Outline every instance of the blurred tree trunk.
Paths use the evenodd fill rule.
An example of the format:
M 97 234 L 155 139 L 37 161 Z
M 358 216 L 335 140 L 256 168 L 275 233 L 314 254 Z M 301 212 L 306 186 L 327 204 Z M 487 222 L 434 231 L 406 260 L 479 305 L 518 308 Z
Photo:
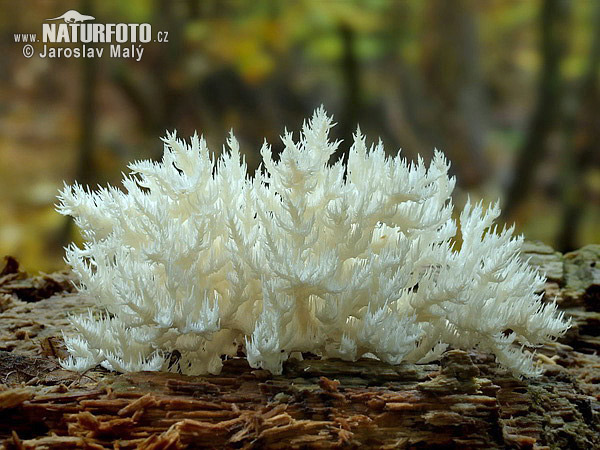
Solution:
M 97 66 L 94 58 L 81 58 L 82 71 L 81 96 L 81 114 L 80 118 L 79 153 L 77 172 L 77 179 L 80 184 L 92 184 L 96 175 L 93 163 L 93 150 L 95 146 L 96 134 L 96 110 L 97 106 L 95 103 L 97 79 Z M 87 0 L 81 3 L 83 11 L 91 11 L 87 14 L 93 14 L 91 2 Z M 87 47 L 95 47 L 95 44 L 91 43 Z
M 469 0 L 450 2 L 444 0 L 436 0 L 427 3 L 425 11 L 426 19 L 426 30 L 422 50 L 421 69 L 432 100 L 428 114 L 428 127 L 441 129 L 442 134 L 438 145 L 456 162 L 460 180 L 464 186 L 478 185 L 487 175 L 489 168 L 483 151 L 485 124 L 485 116 L 483 96 L 483 80 L 480 68 L 479 42 L 477 25 L 473 10 L 475 5 Z
M 162 107 L 159 121 L 162 128 L 161 135 L 165 128 L 172 131 L 177 125 L 176 111 L 181 95 L 176 82 L 182 75 L 175 72 L 182 70 L 183 40 L 183 24 L 179 13 L 180 5 L 166 0 L 157 0 L 155 9 L 156 13 L 155 22 L 160 30 L 169 30 L 168 42 L 160 45 L 166 46 L 160 53 L 155 69 L 155 74 L 158 86 L 159 101 Z
M 593 153 L 600 148 L 600 89 L 598 77 L 600 70 L 600 2 L 595 2 L 592 20 L 592 41 L 587 68 L 583 76 L 577 92 L 576 111 L 569 114 L 566 133 L 567 137 L 563 151 L 563 158 L 561 176 L 561 204 L 562 208 L 561 221 L 556 240 L 557 249 L 564 252 L 577 248 L 578 243 L 577 239 L 581 221 L 585 208 L 585 191 L 584 174 L 586 170 L 593 161 Z
M 382 36 L 387 54 L 384 65 L 381 69 L 384 96 L 382 96 L 383 108 L 382 121 L 387 131 L 402 149 L 402 153 L 407 159 L 415 160 L 418 155 L 426 155 L 431 152 L 432 148 L 426 145 L 418 132 L 418 127 L 414 120 L 416 106 L 421 102 L 424 93 L 422 87 L 416 85 L 418 76 L 405 61 L 402 52 L 402 48 L 409 39 L 406 30 L 408 23 L 408 4 L 404 2 L 392 2 L 387 19 L 390 21 L 385 28 L 387 32 Z M 415 100 L 418 95 L 419 99 Z
M 566 49 L 569 33 L 570 4 L 568 0 L 545 0 L 541 3 L 540 20 L 541 52 L 542 62 L 540 69 L 537 104 L 533 113 L 528 131 L 523 144 L 518 153 L 514 167 L 512 180 L 508 188 L 503 213 L 504 218 L 509 218 L 530 192 L 536 172 L 546 152 L 548 138 L 558 122 L 561 114 L 561 106 L 563 102 L 563 82 L 560 71 L 560 66 Z
M 144 56 L 145 60 L 151 65 L 145 73 L 138 73 L 127 63 L 117 64 L 113 74 L 115 83 L 136 110 L 139 116 L 140 123 L 153 144 L 159 136 L 163 136 L 166 130 L 172 131 L 183 127 L 180 121 L 181 111 L 185 109 L 182 104 L 187 98 L 183 96 L 184 85 L 183 51 L 183 18 L 189 9 L 194 14 L 202 14 L 202 10 L 195 9 L 192 2 L 170 2 L 166 0 L 155 0 L 153 9 L 154 15 L 152 22 L 157 30 L 168 32 L 168 42 L 154 43 L 151 51 L 147 46 Z M 162 156 L 163 150 L 161 146 L 151 145 L 152 153 L 150 157 L 158 159 Z
M 82 58 L 78 61 L 80 64 L 81 72 L 79 116 L 79 133 L 77 147 L 77 156 L 75 180 L 82 185 L 92 185 L 96 177 L 96 172 L 93 161 L 93 152 L 96 141 L 96 111 L 97 65 L 94 58 Z M 66 217 L 64 224 L 58 234 L 56 241 L 51 243 L 51 251 L 59 251 L 71 241 L 71 233 L 73 222 L 71 217 Z M 89 15 L 94 15 L 93 3 L 89 0 L 82 0 L 80 9 Z M 88 42 L 87 46 L 93 48 L 97 45 Z
M 342 108 L 342 114 L 340 126 L 340 133 L 345 144 L 340 146 L 336 152 L 330 157 L 330 162 L 334 162 L 341 158 L 347 159 L 349 147 L 353 141 L 353 135 L 357 127 L 361 109 L 362 91 L 360 80 L 360 65 L 356 51 L 356 32 L 352 29 L 350 25 L 342 23 L 339 27 L 339 33 L 342 44 L 342 55 L 340 66 L 342 84 L 341 88 L 343 97 Z

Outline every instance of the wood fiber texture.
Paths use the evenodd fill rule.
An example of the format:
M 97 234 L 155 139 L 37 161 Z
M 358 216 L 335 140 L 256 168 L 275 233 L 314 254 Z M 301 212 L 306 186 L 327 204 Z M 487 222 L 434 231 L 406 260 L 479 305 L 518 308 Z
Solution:
M 115 374 L 98 368 L 81 375 L 60 369 L 56 359 L 64 356 L 60 330 L 68 326 L 67 316 L 85 311 L 92 306 L 88 300 L 70 292 L 69 274 L 63 273 L 28 278 L 11 259 L 0 274 L 0 440 L 5 448 L 132 448 L 155 449 L 202 448 L 528 448 L 600 449 L 600 318 L 600 246 L 588 246 L 564 256 L 539 243 L 527 243 L 525 252 L 547 274 L 546 297 L 557 301 L 573 321 L 573 326 L 564 338 L 539 350 L 539 362 L 545 370 L 540 378 L 519 380 L 497 366 L 492 356 L 473 351 L 451 350 L 438 362 L 424 365 L 404 364 L 394 367 L 369 358 L 354 362 L 312 359 L 308 354 L 303 361 L 288 361 L 281 376 L 250 368 L 243 357 L 226 360 L 219 376 L 186 376 L 168 373 Z

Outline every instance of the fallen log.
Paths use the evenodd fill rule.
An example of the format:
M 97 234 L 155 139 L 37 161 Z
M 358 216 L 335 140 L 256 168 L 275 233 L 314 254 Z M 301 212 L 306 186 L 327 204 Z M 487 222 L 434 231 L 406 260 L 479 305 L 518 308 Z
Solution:
M 496 365 L 493 357 L 476 351 L 449 350 L 438 362 L 423 365 L 405 364 L 391 366 L 370 358 L 353 363 L 334 360 L 305 359 L 288 361 L 281 376 L 250 368 L 243 357 L 225 360 L 222 373 L 216 376 L 186 376 L 169 373 L 114 374 L 97 368 L 82 375 L 62 370 L 56 360 L 65 354 L 60 342 L 60 329 L 68 326 L 67 315 L 84 310 L 90 305 L 73 293 L 37 292 L 31 278 L 2 274 L 8 281 L 0 285 L 2 300 L 0 347 L 0 438 L 6 448 L 130 448 L 161 449 L 192 448 L 486 448 L 600 448 L 600 288 L 600 246 L 590 246 L 564 256 L 543 245 L 530 243 L 525 248 L 533 263 L 547 273 L 546 297 L 556 299 L 573 321 L 573 327 L 560 342 L 540 348 L 538 358 L 544 372 L 538 379 L 518 380 Z M 18 279 L 18 292 L 28 293 L 23 299 L 7 285 Z

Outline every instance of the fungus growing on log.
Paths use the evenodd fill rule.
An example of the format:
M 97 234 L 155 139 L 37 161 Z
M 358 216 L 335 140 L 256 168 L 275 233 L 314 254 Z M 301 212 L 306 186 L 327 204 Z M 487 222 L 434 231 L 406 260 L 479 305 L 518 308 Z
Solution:
M 168 133 L 161 162 L 139 161 L 130 164 L 123 191 L 110 186 L 91 191 L 77 184 L 63 188 L 57 211 L 74 217 L 85 241 L 82 248 L 69 245 L 65 257 L 79 279 L 79 290 L 95 299 L 100 310 L 71 319 L 77 333 L 64 336 L 70 357 L 62 362 L 64 367 L 82 371 L 98 364 L 115 371 L 173 370 L 188 374 L 219 373 L 223 357 L 244 351 L 251 366 L 281 374 L 283 362 L 296 352 L 311 352 L 323 357 L 355 360 L 369 354 L 391 364 L 432 361 L 449 346 L 465 349 L 476 347 L 495 354 L 497 361 L 517 375 L 536 375 L 531 348 L 562 335 L 570 325 L 552 303 L 543 303 L 540 293 L 545 279 L 519 257 L 522 237 L 513 237 L 513 227 L 500 230 L 493 224 L 500 212 L 497 203 L 488 209 L 468 202 L 455 224 L 451 196 L 456 179 L 448 176 L 449 163 L 438 150 L 427 168 L 422 159 L 412 164 L 399 156 L 387 157 L 381 142 L 369 147 L 358 129 L 346 163 L 327 163 L 339 144 L 328 139 L 333 119 L 320 107 L 304 125 L 298 141 L 287 131 L 282 138 L 285 148 L 276 162 L 266 142 L 262 148 L 263 166 L 250 178 L 233 133 L 227 141 L 229 149 L 216 159 L 209 151 L 205 140 L 196 135 L 187 143 Z M 455 249 L 456 232 L 460 233 L 461 248 Z

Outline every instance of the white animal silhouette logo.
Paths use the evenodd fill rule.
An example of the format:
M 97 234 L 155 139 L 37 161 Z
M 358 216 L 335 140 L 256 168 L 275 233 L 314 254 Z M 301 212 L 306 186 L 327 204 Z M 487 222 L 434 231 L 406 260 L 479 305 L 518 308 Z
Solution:
M 69 10 L 62 15 L 55 18 L 47 19 L 45 20 L 49 21 L 63 19 L 65 23 L 81 23 L 85 21 L 94 20 L 96 17 L 81 14 L 75 10 Z

